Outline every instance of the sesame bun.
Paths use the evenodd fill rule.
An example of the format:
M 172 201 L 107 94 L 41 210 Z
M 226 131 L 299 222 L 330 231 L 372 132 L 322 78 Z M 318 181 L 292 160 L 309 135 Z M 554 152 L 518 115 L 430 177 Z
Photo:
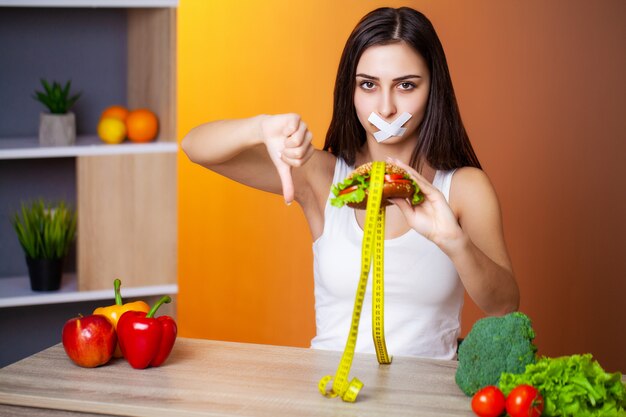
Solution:
M 399 174 L 404 176 L 410 178 L 408 172 L 402 168 L 394 164 L 385 161 L 385 174 Z M 370 172 L 372 167 L 372 162 L 368 162 L 358 167 L 347 176 L 346 179 L 350 179 L 357 175 L 364 175 Z

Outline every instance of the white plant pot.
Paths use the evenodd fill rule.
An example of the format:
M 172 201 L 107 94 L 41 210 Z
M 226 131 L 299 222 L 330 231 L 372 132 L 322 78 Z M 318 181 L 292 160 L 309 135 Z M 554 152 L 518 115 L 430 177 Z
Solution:
M 40 113 L 39 142 L 41 146 L 70 146 L 75 144 L 76 140 L 76 129 L 75 116 L 73 112 L 69 112 L 65 114 L 60 114 Z

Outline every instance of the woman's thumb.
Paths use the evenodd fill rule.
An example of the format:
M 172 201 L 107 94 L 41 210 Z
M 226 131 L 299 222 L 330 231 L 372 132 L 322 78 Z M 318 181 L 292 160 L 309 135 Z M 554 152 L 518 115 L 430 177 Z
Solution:
M 295 197 L 294 185 L 291 173 L 291 166 L 283 162 L 276 165 L 277 170 L 281 181 L 283 194 L 286 204 L 289 205 L 292 203 Z

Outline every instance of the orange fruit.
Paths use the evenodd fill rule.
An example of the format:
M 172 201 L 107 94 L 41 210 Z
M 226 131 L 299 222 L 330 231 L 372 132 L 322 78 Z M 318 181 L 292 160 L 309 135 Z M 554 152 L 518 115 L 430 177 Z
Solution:
M 153 112 L 147 109 L 137 109 L 129 112 L 129 113 L 126 119 L 127 135 L 128 139 L 133 142 L 142 143 L 151 141 L 156 138 L 158 131 L 158 118 Z
M 103 117 L 99 122 L 97 128 L 97 132 L 102 141 L 108 144 L 119 144 L 125 139 L 126 135 L 126 126 L 124 122 L 116 118 L 112 117 Z
M 101 119 L 110 117 L 118 119 L 125 123 L 125 121 L 129 112 L 127 108 L 123 106 L 119 105 L 113 105 L 106 108 L 102 113 L 100 117 Z

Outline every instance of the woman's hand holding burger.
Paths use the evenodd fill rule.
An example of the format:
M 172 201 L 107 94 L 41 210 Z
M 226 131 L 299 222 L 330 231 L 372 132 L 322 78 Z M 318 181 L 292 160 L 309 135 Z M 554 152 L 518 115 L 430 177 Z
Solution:
M 460 226 L 456 217 L 442 193 L 411 167 L 396 159 L 388 158 L 388 161 L 397 165 L 406 170 L 409 174 L 417 183 L 425 198 L 421 204 L 413 206 L 405 199 L 390 199 L 401 211 L 410 227 L 439 246 L 445 252 L 453 242 L 457 242 L 459 238 L 463 238 L 464 234 Z
M 284 199 L 287 204 L 291 204 L 295 197 L 295 193 L 291 171 L 291 167 L 300 167 L 310 159 L 314 152 L 314 148 L 311 143 L 312 139 L 312 134 L 309 130 L 305 122 L 301 120 L 300 116 L 296 114 L 283 114 L 279 115 L 263 116 L 261 123 L 261 132 L 263 141 L 268 151 L 270 158 L 275 165 L 281 181 Z

